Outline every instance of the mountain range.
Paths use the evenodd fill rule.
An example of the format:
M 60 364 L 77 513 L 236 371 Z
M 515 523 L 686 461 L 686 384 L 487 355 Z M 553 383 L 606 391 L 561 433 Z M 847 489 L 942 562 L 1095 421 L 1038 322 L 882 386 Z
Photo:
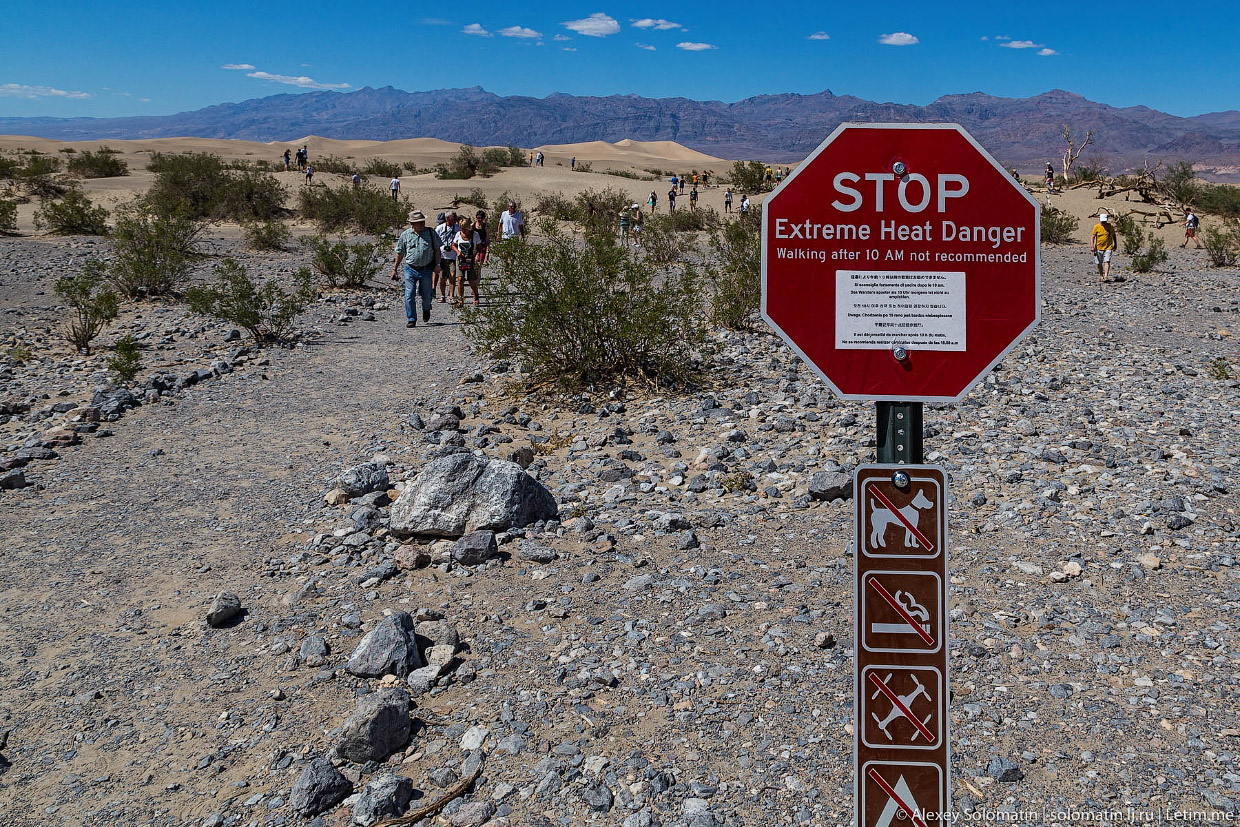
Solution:
M 535 146 L 601 140 L 669 140 L 722 158 L 758 158 L 776 163 L 804 159 L 840 122 L 954 122 L 962 124 L 1001 162 L 1023 169 L 1057 159 L 1063 152 L 1062 126 L 1067 124 L 1076 136 L 1092 129 L 1096 141 L 1081 161 L 1093 157 L 1117 172 L 1150 161 L 1184 159 L 1225 174 L 1240 170 L 1240 110 L 1182 118 L 1141 106 L 1117 108 L 1057 89 L 1029 98 L 996 97 L 979 92 L 944 96 L 926 106 L 875 102 L 831 93 L 762 95 L 732 102 L 616 95 L 601 97 L 553 94 L 544 98 L 494 95 L 478 87 L 413 92 L 369 87 L 346 93 L 329 91 L 277 95 L 164 116 L 104 118 L 0 118 L 0 132 L 67 140 L 134 139 L 181 136 L 291 142 L 308 135 L 345 139 L 386 140 L 425 136 L 477 145 Z

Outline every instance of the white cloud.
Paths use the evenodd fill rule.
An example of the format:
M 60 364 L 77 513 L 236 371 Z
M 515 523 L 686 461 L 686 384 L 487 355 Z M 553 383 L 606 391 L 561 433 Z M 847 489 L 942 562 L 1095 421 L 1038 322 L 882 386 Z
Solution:
M 988 36 L 984 35 L 982 36 L 981 36 L 980 40 L 984 42 L 989 40 L 990 39 Z
M 879 37 L 879 42 L 884 45 L 901 46 L 907 46 L 919 43 L 919 39 L 913 35 L 905 32 L 894 32 L 896 33 L 884 34 Z
M 572 39 L 571 37 L 561 34 L 556 33 L 552 38 L 553 41 L 571 41 Z
M 225 64 L 221 66 L 222 69 L 229 70 L 247 70 L 245 71 L 255 70 L 256 66 L 246 63 L 242 63 L 238 64 Z
M 1043 44 L 1036 44 L 1032 41 L 1028 40 L 1011 40 L 1000 45 L 1005 48 L 1019 49 L 1040 48 Z
M 652 51 L 656 51 L 656 47 L 652 45 L 643 44 L 639 42 L 634 44 L 640 49 Z
M 830 36 L 824 31 L 818 31 L 808 36 L 808 40 L 820 41 L 829 40 Z
M 34 99 L 46 97 L 58 97 L 76 99 L 85 99 L 93 97 L 88 93 L 79 91 L 68 91 L 46 86 L 9 83 L 0 85 L 0 97 L 14 97 L 28 99 Z
M 993 37 L 995 40 L 1004 41 L 1008 41 L 1012 40 L 1012 37 L 1007 35 L 997 35 Z
M 326 90 L 351 88 L 348 83 L 322 83 L 305 76 L 296 77 L 269 73 L 264 71 L 247 72 L 247 77 L 263 80 L 267 80 L 302 88 Z
M 712 44 L 699 42 L 683 42 L 676 44 L 677 48 L 688 51 L 704 51 L 717 49 L 718 47 Z
M 1043 48 L 1037 52 L 1037 56 L 1052 56 L 1060 54 L 1055 50 L 1051 48 Z
M 563 47 L 563 50 L 567 52 L 578 52 L 577 48 L 573 47 Z
M 562 26 L 582 35 L 596 37 L 603 37 L 620 32 L 620 26 L 617 20 L 604 13 L 596 12 L 583 19 L 564 22 Z
M 503 36 L 516 38 L 531 39 L 541 38 L 542 34 L 533 29 L 514 25 L 502 29 L 498 32 Z
M 632 25 L 637 28 L 644 29 L 667 30 L 677 29 L 684 30 L 684 28 L 681 24 L 663 19 L 658 19 L 645 18 L 632 21 Z
M 467 25 L 461 30 L 463 34 L 485 37 L 492 37 L 491 31 L 486 30 L 480 23 L 472 23 Z

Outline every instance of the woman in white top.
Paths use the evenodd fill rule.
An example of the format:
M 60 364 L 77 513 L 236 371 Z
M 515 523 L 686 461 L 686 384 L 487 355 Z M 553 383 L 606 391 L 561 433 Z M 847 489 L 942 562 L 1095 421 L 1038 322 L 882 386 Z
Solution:
M 457 255 L 458 289 L 457 307 L 463 305 L 464 301 L 466 282 L 471 287 L 473 294 L 473 305 L 479 305 L 479 289 L 480 275 L 476 258 L 482 240 L 480 234 L 473 229 L 473 220 L 465 216 L 460 222 L 458 231 L 452 242 L 451 246 Z

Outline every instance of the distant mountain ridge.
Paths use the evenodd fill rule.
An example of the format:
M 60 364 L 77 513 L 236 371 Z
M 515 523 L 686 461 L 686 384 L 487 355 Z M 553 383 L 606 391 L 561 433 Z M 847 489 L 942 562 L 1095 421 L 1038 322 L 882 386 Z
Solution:
M 603 140 L 672 141 L 718 157 L 794 161 L 805 157 L 842 121 L 962 123 L 1000 162 L 1023 167 L 1056 159 L 1062 151 L 1061 126 L 1067 124 L 1080 135 L 1093 129 L 1097 141 L 1089 153 L 1118 168 L 1139 165 L 1145 160 L 1186 159 L 1222 168 L 1240 164 L 1240 110 L 1182 118 L 1142 106 L 1117 108 L 1057 89 L 1029 98 L 1002 98 L 979 92 L 944 96 L 926 106 L 876 102 L 831 93 L 761 95 L 732 103 L 620 95 L 601 97 L 554 94 L 544 98 L 494 95 L 478 87 L 406 93 L 389 86 L 343 93 L 330 91 L 276 95 L 171 115 L 112 118 L 0 118 L 0 132 L 67 140 L 132 139 L 184 136 L 288 142 L 309 134 L 333 138 L 384 140 L 424 136 L 471 144 L 533 146 Z

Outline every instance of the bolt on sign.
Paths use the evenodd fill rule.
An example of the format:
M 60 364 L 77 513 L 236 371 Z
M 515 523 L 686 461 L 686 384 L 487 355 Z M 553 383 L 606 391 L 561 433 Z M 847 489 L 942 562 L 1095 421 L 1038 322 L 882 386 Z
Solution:
M 855 568 L 857 608 L 855 638 L 855 750 L 858 827 L 939 826 L 949 808 L 950 759 L 947 720 L 948 693 L 947 478 L 944 468 L 926 465 L 867 465 L 858 467 L 854 477 L 856 547 Z

